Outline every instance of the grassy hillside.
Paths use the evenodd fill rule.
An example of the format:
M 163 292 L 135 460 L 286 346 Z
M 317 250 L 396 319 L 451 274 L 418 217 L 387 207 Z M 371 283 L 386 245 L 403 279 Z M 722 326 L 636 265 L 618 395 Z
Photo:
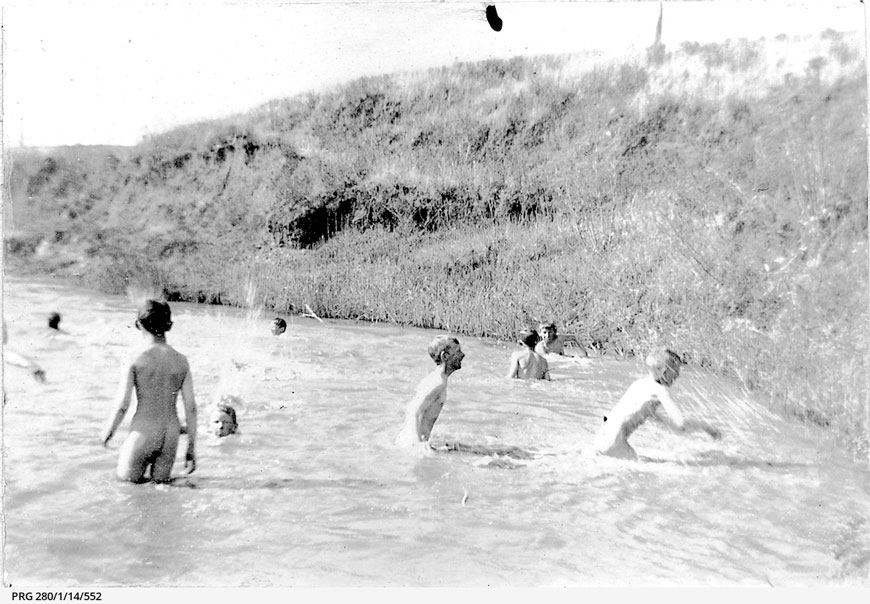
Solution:
M 128 150 L 69 148 L 49 153 L 16 152 L 7 179 L 14 217 L 7 239 L 8 261 L 57 273 L 78 275 L 86 284 L 117 292 L 132 284 L 160 287 L 170 298 L 243 305 L 252 284 L 267 307 L 290 312 L 309 304 L 320 315 L 445 328 L 458 333 L 508 338 L 530 322 L 551 318 L 590 347 L 625 355 L 659 342 L 671 345 L 702 366 L 737 378 L 792 414 L 837 429 L 859 450 L 867 448 L 868 312 L 866 83 L 862 41 L 829 31 L 815 37 L 679 47 L 594 65 L 581 57 L 548 57 L 458 65 L 425 73 L 362 79 L 328 93 L 277 101 L 231 119 L 197 124 L 155 136 Z

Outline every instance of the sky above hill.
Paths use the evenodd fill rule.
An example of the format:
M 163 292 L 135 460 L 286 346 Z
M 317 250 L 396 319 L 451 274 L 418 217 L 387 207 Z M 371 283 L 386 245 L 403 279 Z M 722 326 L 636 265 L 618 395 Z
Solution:
M 465 61 L 535 55 L 598 52 L 608 56 L 645 48 L 654 41 L 659 2 L 554 2 L 532 1 L 493 2 L 504 25 L 498 33 L 487 25 L 484 2 L 379 1 L 182 0 L 177 2 L 130 0 L 124 3 L 92 0 L 5 0 L 3 8 L 3 138 L 5 145 L 135 144 L 143 137 L 183 124 L 240 113 L 273 99 L 325 88 L 365 75 L 417 70 Z M 829 28 L 839 31 L 864 31 L 864 5 L 855 0 L 769 1 L 665 2 L 662 41 L 674 46 L 687 39 L 702 42 L 816 33 Z

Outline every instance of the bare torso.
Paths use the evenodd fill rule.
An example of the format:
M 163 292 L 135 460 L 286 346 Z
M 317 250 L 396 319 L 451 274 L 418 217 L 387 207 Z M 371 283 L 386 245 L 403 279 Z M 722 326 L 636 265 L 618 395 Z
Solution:
M 176 430 L 180 426 L 176 409 L 177 398 L 189 369 L 188 362 L 185 357 L 166 344 L 155 344 L 137 356 L 132 365 L 137 404 L 130 429 L 145 433 L 157 431 L 161 432 L 168 428 Z
M 669 412 L 676 415 L 672 418 L 675 423 L 682 424 L 682 418 L 674 407 L 666 387 L 656 382 L 650 376 L 635 380 L 611 411 L 605 416 L 603 425 L 596 436 L 595 447 L 598 453 L 624 457 L 634 457 L 635 453 L 627 441 L 633 432 L 650 418 L 655 416 L 658 409 L 663 403 L 670 408 Z
M 433 427 L 446 401 L 447 387 L 447 377 L 440 368 L 427 375 L 420 383 L 414 398 L 407 404 L 405 424 L 403 430 L 398 439 L 401 444 L 406 444 L 428 441 Z
M 529 349 L 514 353 L 512 360 L 512 370 L 510 376 L 522 379 L 546 379 L 549 368 L 548 363 L 544 357 L 533 351 Z
M 564 354 L 564 344 L 561 336 L 557 336 L 551 341 L 543 340 L 538 343 L 536 347 L 536 352 L 540 354 Z

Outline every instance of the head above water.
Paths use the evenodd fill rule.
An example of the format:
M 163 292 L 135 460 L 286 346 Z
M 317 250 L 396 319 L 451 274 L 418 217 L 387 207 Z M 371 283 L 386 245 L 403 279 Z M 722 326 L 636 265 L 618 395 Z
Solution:
M 171 311 L 169 305 L 163 301 L 148 299 L 143 303 L 138 312 L 136 324 L 137 328 L 144 330 L 156 337 L 163 337 L 172 328 Z
M 520 331 L 518 341 L 526 346 L 530 348 L 534 348 L 541 339 L 537 331 L 533 329 Z
M 52 329 L 59 330 L 59 325 L 61 318 L 60 314 L 56 312 L 51 312 L 48 317 L 48 327 Z
M 272 334 L 276 336 L 280 335 L 286 331 L 287 325 L 286 320 L 277 317 L 271 321 L 270 326 L 270 330 Z
M 210 418 L 211 432 L 219 437 L 224 437 L 236 433 L 238 428 L 237 415 L 235 409 L 231 406 L 224 403 L 218 403 Z
M 542 323 L 539 325 L 539 329 L 544 340 L 551 341 L 556 338 L 557 332 L 556 326 L 554 322 L 547 323 L 549 324 Z
M 455 338 L 450 336 L 441 335 L 435 337 L 430 343 L 428 347 L 428 352 L 430 356 L 437 365 L 445 365 L 446 369 L 451 372 L 461 368 L 461 362 L 465 355 L 461 350 L 459 341 Z
M 655 350 L 648 355 L 645 361 L 647 366 L 656 382 L 670 387 L 680 374 L 680 368 L 683 363 L 678 354 L 667 348 L 661 348 Z

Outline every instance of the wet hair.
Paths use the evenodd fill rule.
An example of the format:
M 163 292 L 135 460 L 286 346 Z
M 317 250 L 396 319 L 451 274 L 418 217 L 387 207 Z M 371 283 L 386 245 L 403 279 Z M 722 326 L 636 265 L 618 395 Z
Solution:
M 217 403 L 216 411 L 226 414 L 230 419 L 233 425 L 233 428 L 231 434 L 235 432 L 238 426 L 237 415 L 235 409 L 231 406 L 225 403 Z
M 170 330 L 172 325 L 171 316 L 171 311 L 167 302 L 150 299 L 144 302 L 140 308 L 137 318 L 137 326 L 155 336 L 161 337 Z
M 48 327 L 52 329 L 59 329 L 59 325 L 61 318 L 58 312 L 53 312 L 49 314 L 48 321 Z
M 670 385 L 674 380 L 667 381 L 665 377 L 665 372 L 668 368 L 678 373 L 683 362 L 678 354 L 667 348 L 660 348 L 652 352 L 646 357 L 645 362 L 652 374 L 656 382 L 665 385 Z
M 548 324 L 542 323 L 538 326 L 541 331 L 547 330 L 551 331 L 554 333 L 558 332 L 557 331 L 556 326 L 554 322 L 552 322 Z
M 536 330 L 532 329 L 530 330 L 524 330 L 519 333 L 519 342 L 529 347 L 530 348 L 534 348 L 537 343 L 541 341 L 541 338 Z
M 286 330 L 287 326 L 287 324 L 285 320 L 277 317 L 271 321 L 271 325 L 276 326 L 282 329 L 282 330 Z
M 455 343 L 458 347 L 459 342 L 456 338 L 449 336 L 441 335 L 435 337 L 430 343 L 428 347 L 428 353 L 437 365 L 441 365 L 441 353 L 445 351 L 449 347 L 451 343 Z

